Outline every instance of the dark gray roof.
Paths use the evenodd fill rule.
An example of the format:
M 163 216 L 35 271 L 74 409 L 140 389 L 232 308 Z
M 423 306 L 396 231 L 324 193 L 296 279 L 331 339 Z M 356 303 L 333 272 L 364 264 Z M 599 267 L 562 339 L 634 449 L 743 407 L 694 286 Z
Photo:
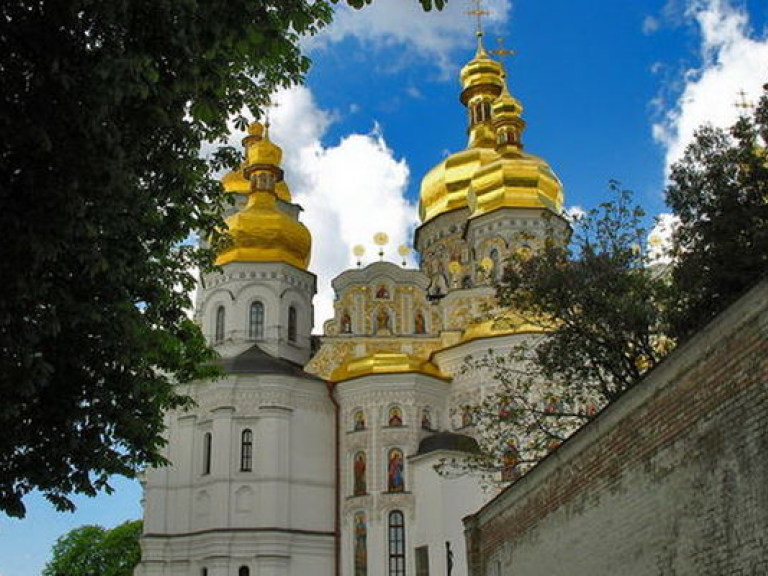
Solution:
M 427 437 L 420 442 L 417 454 L 421 455 L 440 450 L 445 450 L 472 453 L 479 453 L 480 449 L 476 440 L 472 437 L 447 431 L 443 431 Z
M 259 348 L 257 344 L 238 355 L 233 357 L 219 359 L 217 363 L 225 374 L 272 374 L 285 375 L 304 379 L 322 381 L 322 379 L 304 371 L 300 365 L 282 358 L 275 357 Z

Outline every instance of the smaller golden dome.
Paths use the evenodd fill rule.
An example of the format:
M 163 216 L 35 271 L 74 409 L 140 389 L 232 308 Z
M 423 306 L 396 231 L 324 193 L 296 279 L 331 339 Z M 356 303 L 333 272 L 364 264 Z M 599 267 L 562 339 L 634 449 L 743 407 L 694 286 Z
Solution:
M 270 140 L 268 128 L 258 122 L 254 122 L 248 126 L 249 135 L 244 138 L 242 142 L 246 150 L 246 163 L 248 166 L 257 165 L 272 165 L 276 166 L 280 164 L 282 159 L 282 149 Z
M 221 251 L 216 261 L 217 266 L 233 262 L 283 262 L 301 269 L 308 269 L 311 249 L 311 234 L 305 226 L 278 208 L 276 196 L 270 191 L 256 191 L 250 195 L 245 208 L 226 219 L 228 234 L 232 240 L 232 245 Z
M 490 57 L 483 47 L 481 39 L 479 39 L 477 51 L 475 57 L 462 68 L 460 75 L 460 80 L 462 85 L 461 102 L 466 106 L 471 98 L 478 94 L 486 95 L 492 98 L 496 98 L 501 93 L 504 86 L 503 76 L 504 72 L 502 64 Z
M 355 378 L 376 374 L 411 373 L 419 373 L 445 380 L 450 379 L 440 372 L 438 368 L 430 361 L 421 359 L 402 353 L 375 353 L 362 357 L 354 358 L 340 365 L 332 374 L 330 380 L 336 383 Z
M 462 334 L 460 343 L 463 343 L 478 339 L 485 338 L 519 334 L 534 333 L 545 333 L 552 329 L 546 323 L 525 317 L 518 313 L 510 311 L 507 311 L 492 319 L 482 319 L 471 323 L 467 326 Z

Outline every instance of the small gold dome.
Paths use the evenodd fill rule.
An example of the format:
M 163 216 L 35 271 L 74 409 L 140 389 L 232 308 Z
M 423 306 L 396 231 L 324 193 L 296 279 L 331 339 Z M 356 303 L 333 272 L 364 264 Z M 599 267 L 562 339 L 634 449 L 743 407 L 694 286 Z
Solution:
M 471 97 L 481 93 L 494 98 L 501 94 L 504 84 L 503 77 L 504 73 L 502 64 L 491 58 L 485 50 L 480 40 L 475 57 L 462 68 L 460 76 L 462 86 L 461 101 L 466 107 Z
M 420 373 L 448 381 L 448 377 L 441 373 L 437 367 L 428 360 L 424 360 L 402 353 L 375 353 L 367 356 L 352 359 L 342 364 L 332 373 L 330 380 L 335 383 L 360 377 L 376 374 L 409 373 Z
M 249 195 L 245 207 L 226 219 L 231 244 L 219 252 L 216 264 L 223 265 L 232 262 L 283 262 L 301 269 L 308 268 L 311 249 L 311 236 L 307 228 L 294 216 L 280 209 L 277 203 L 278 198 L 287 202 L 291 202 L 291 195 L 282 177 L 283 173 L 279 165 L 282 155 L 281 149 L 270 141 L 263 125 L 255 122 L 249 126 L 249 135 L 242 140 L 246 150 L 246 159 L 240 170 L 233 171 L 225 175 L 222 180 L 225 191 Z
M 311 234 L 305 226 L 278 208 L 276 197 L 271 191 L 256 191 L 250 195 L 245 208 L 226 219 L 228 233 L 232 240 L 232 245 L 220 253 L 216 261 L 217 266 L 233 262 L 283 262 L 301 269 L 308 269 L 311 249 Z
M 249 135 L 243 139 L 243 144 L 246 149 L 246 164 L 250 166 L 263 164 L 276 166 L 280 164 L 282 159 L 282 149 L 273 143 L 269 138 L 269 128 L 258 122 L 254 122 L 248 126 Z

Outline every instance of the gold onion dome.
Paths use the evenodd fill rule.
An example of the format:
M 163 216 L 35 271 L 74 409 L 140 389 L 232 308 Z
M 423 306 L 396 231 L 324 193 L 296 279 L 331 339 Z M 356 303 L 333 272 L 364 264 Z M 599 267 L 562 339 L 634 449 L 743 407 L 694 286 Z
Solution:
M 443 379 L 448 379 L 434 364 L 427 360 L 420 359 L 404 353 L 374 353 L 369 355 L 348 360 L 339 366 L 332 374 L 330 378 L 331 382 L 340 382 L 355 378 L 377 374 L 410 373 L 419 373 Z
M 231 244 L 220 251 L 215 264 L 222 265 L 232 262 L 283 262 L 301 269 L 308 268 L 311 248 L 311 236 L 307 228 L 294 217 L 279 208 L 277 200 L 281 195 L 283 200 L 290 201 L 290 194 L 282 179 L 284 171 L 278 166 L 282 158 L 282 150 L 270 141 L 268 134 L 260 123 L 254 123 L 249 126 L 249 134 L 243 141 L 246 151 L 246 159 L 241 170 L 229 173 L 222 180 L 225 190 L 248 195 L 245 207 L 226 219 Z M 247 188 L 242 185 L 247 182 Z
M 494 149 L 495 142 L 491 120 L 490 104 L 502 91 L 504 85 L 502 64 L 489 57 L 482 44 L 481 36 L 478 36 L 478 47 L 475 57 L 463 67 L 460 76 L 462 87 L 460 99 L 469 112 L 468 148 L 449 156 L 429 171 L 422 181 L 420 195 L 420 217 L 423 224 L 441 214 L 462 208 L 467 207 L 467 194 L 471 178 L 477 169 L 495 159 L 497 155 Z
M 522 151 L 521 135 L 526 123 L 520 118 L 523 108 L 519 101 L 511 95 L 505 85 L 501 95 L 494 102 L 492 108 L 494 130 L 496 134 L 496 143 L 497 159 L 479 168 L 472 177 L 467 201 L 471 211 L 471 217 L 476 217 L 501 208 L 545 208 L 557 214 L 561 214 L 563 203 L 562 184 L 547 162 L 541 158 Z

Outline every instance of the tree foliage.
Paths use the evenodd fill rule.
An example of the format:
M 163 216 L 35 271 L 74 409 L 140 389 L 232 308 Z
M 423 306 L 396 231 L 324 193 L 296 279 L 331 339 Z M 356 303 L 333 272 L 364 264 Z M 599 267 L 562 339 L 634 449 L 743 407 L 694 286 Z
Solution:
M 211 252 L 184 244 L 193 231 L 212 236 L 221 222 L 220 184 L 212 178 L 213 170 L 237 162 L 231 149 L 221 148 L 207 161 L 199 156 L 203 143 L 221 141 L 228 131 L 227 121 L 248 109 L 256 117 L 276 87 L 300 82 L 310 62 L 299 50 L 300 36 L 313 34 L 331 20 L 332 2 L 295 0 L 39 0 L 6 0 L 0 7 L 0 228 L 4 233 L 0 275 L 0 510 L 14 516 L 24 516 L 23 497 L 37 488 L 60 509 L 73 508 L 67 495 L 108 489 L 111 474 L 131 476 L 143 465 L 159 464 L 163 411 L 185 403 L 171 385 L 211 374 L 202 364 L 211 357 L 198 328 L 187 318 L 193 268 L 211 266 Z
M 499 309 L 516 311 L 514 315 L 545 333 L 526 337 L 508 353 L 489 351 L 485 356 L 469 359 L 465 369 L 477 380 L 492 382 L 480 402 L 467 406 L 484 454 L 468 463 L 469 467 L 500 473 L 503 480 L 511 480 L 542 457 L 632 385 L 661 359 L 671 344 L 662 334 L 663 309 L 660 305 L 667 288 L 658 270 L 646 267 L 644 212 L 632 204 L 632 194 L 614 182 L 610 183 L 616 200 L 604 203 L 575 220 L 570 244 L 565 246 L 549 242 L 533 255 L 520 252 L 509 257 L 502 279 L 496 284 Z M 503 314 L 496 323 L 508 321 Z
M 729 131 L 707 126 L 701 128 L 679 162 L 673 165 L 666 194 L 668 204 L 680 221 L 674 236 L 673 253 L 675 264 L 673 270 L 674 298 L 670 307 L 672 328 L 677 336 L 686 337 L 706 323 L 761 278 L 768 276 L 768 157 L 765 152 L 768 141 L 768 84 L 753 115 L 743 115 Z
M 138 565 L 141 555 L 139 540 L 142 532 L 142 521 L 128 521 L 110 530 L 106 530 L 99 526 L 87 525 L 72 530 L 57 540 L 52 549 L 52 557 L 43 570 L 42 576 L 132 576 L 134 568 Z

